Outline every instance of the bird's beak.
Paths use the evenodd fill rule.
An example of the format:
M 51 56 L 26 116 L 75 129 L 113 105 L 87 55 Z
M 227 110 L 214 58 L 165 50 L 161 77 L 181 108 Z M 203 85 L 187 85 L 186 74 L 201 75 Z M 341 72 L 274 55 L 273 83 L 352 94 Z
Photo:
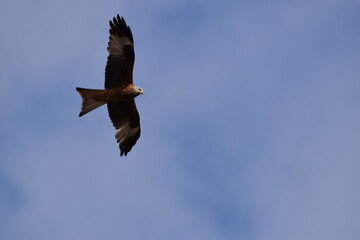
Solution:
M 145 92 L 142 90 L 141 89 L 140 94 L 143 94 Z

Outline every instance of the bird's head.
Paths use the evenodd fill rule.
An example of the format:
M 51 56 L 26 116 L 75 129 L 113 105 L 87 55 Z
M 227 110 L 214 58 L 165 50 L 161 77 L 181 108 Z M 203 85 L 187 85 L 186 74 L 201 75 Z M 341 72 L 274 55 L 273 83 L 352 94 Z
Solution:
M 142 88 L 138 87 L 135 87 L 134 89 L 137 94 L 139 95 L 144 93 Z

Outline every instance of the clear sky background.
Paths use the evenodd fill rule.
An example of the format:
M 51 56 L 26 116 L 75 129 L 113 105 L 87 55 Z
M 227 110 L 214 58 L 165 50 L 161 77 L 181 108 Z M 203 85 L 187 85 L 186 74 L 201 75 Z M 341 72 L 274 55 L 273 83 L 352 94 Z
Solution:
M 0 233 L 0 239 L 55 240 L 151 239 L 264 240 L 356 240 L 360 237 L 360 0 L 246 1 L 157 0 L 91 1 L 70 0 L 58 1 L 32 1 L 2 0 L 0 10 Z M 118 13 L 124 16 L 134 35 L 136 57 L 134 73 L 135 84 L 142 87 L 145 93 L 136 99 L 141 118 L 142 136 L 127 157 L 120 158 L 114 130 L 105 106 L 79 118 L 81 99 L 74 87 L 103 88 L 109 20 Z

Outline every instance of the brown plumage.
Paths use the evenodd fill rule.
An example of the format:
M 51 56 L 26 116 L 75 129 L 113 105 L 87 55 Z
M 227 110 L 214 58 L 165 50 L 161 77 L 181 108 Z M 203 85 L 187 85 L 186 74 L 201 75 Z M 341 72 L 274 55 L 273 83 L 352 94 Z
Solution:
M 125 19 L 118 15 L 109 22 L 110 26 L 110 35 L 107 49 L 109 53 L 105 71 L 105 90 L 90 89 L 80 88 L 76 88 L 83 100 L 80 115 L 80 117 L 89 112 L 107 103 L 109 116 L 114 126 L 117 131 L 115 136 L 119 145 L 121 156 L 126 155 L 132 148 L 140 136 L 140 118 L 135 103 L 134 98 L 143 93 L 142 89 L 133 85 L 133 67 L 135 58 L 133 38 L 131 30 L 126 24 Z

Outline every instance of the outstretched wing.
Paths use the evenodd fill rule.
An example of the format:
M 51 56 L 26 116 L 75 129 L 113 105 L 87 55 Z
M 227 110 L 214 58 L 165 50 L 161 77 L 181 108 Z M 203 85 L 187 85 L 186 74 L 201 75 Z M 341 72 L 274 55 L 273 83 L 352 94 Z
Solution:
M 115 135 L 121 152 L 120 155 L 127 155 L 135 144 L 140 136 L 140 118 L 134 100 L 127 102 L 120 102 L 108 103 L 108 110 L 110 118 L 114 126 L 117 131 Z
M 105 89 L 114 88 L 121 88 L 127 86 L 133 82 L 132 77 L 133 67 L 135 58 L 133 38 L 131 30 L 123 18 L 118 15 L 113 20 L 109 22 L 110 26 L 110 30 L 109 31 L 110 35 L 107 49 L 109 54 L 105 71 Z

